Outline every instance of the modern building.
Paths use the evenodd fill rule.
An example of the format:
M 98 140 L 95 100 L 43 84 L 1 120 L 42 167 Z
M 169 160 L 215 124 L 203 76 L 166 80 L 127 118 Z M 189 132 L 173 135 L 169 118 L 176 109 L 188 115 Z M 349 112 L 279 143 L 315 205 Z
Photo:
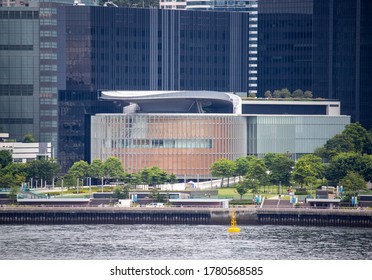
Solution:
M 259 0 L 258 15 L 258 95 L 263 97 L 266 90 L 272 90 L 287 88 L 291 91 L 299 89 L 312 91 L 315 97 L 340 100 L 342 105 L 342 114 L 351 116 L 353 122 L 358 121 L 367 128 L 372 128 L 372 84 L 369 79 L 372 75 L 372 19 L 372 2 L 368 0 L 281 0 Z
M 137 173 L 145 167 L 157 166 L 175 175 L 179 178 L 190 178 L 211 179 L 210 168 L 212 163 L 221 158 L 233 160 L 247 155 L 246 128 L 246 120 L 238 114 L 241 110 L 240 98 L 235 95 L 217 92 L 102 92 L 102 99 L 113 99 L 129 101 L 137 103 L 137 108 L 131 112 L 116 114 L 98 114 L 91 117 L 91 159 L 100 159 L 104 161 L 112 155 L 121 159 L 125 171 L 131 173 Z M 205 113 L 206 107 L 212 113 Z
M 246 96 L 250 94 L 257 95 L 257 91 L 258 67 L 257 63 L 258 59 L 258 47 L 257 43 L 258 39 L 258 0 L 239 0 L 223 1 L 209 0 L 205 1 L 195 0 L 188 0 L 181 2 L 173 0 L 160 0 L 159 5 L 161 9 L 181 9 L 186 10 L 209 11 L 217 11 L 240 12 L 249 13 L 249 21 L 248 30 L 249 34 L 248 72 L 247 78 L 248 80 L 248 88 L 245 90 L 243 95 Z
M 298 113 L 297 109 L 287 112 L 290 102 L 270 101 L 241 101 L 240 97 L 231 93 L 203 91 L 164 91 L 160 92 L 112 91 L 103 91 L 100 98 L 105 101 L 114 100 L 123 104 L 129 104 L 122 113 L 110 114 L 97 114 L 91 117 L 91 144 L 90 158 L 105 160 L 112 155 L 121 159 L 125 172 L 136 173 L 147 167 L 157 166 L 175 175 L 180 179 L 212 179 L 210 167 L 217 159 L 224 158 L 232 160 L 249 155 L 264 156 L 268 153 L 288 153 L 295 159 L 305 154 L 313 153 L 315 149 L 324 145 L 328 139 L 341 132 L 350 121 L 350 117 L 340 115 L 340 103 L 333 101 L 294 102 L 293 108 L 298 106 L 308 114 Z M 268 113 L 269 108 L 274 108 L 273 113 Z M 253 106 L 260 102 L 260 106 Z
M 20 162 L 25 163 L 29 161 L 40 159 L 48 159 L 52 157 L 52 147 L 51 143 L 33 143 L 11 142 L 8 139 L 10 134 L 6 133 L 0 133 L 0 150 L 7 150 L 11 152 L 13 160 L 13 162 Z
M 51 142 L 54 149 L 53 155 L 56 155 L 57 141 L 57 34 L 57 7 L 63 5 L 73 5 L 73 0 L 0 0 L 0 130 L 9 132 L 11 138 L 21 140 L 25 134 L 32 133 L 39 142 Z M 93 5 L 96 0 L 85 0 L 86 5 Z
M 90 160 L 90 151 L 89 139 L 90 135 L 89 121 L 90 115 L 98 113 L 121 113 L 123 104 L 97 100 L 97 93 L 101 90 L 206 90 L 229 92 L 246 92 L 248 85 L 248 38 L 249 14 L 239 13 L 192 11 L 118 8 L 110 7 L 65 6 L 58 9 L 58 48 L 59 134 L 58 158 L 63 168 L 71 166 L 74 161 L 82 159 Z

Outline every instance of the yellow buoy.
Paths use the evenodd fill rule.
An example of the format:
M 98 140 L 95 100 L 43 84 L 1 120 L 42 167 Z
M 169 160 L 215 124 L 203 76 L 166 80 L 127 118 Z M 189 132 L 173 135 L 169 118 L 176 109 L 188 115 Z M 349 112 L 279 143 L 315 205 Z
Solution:
M 232 209 L 231 218 L 231 227 L 228 228 L 228 232 L 233 233 L 240 232 L 240 228 L 238 227 L 237 226 L 235 211 L 233 210 Z

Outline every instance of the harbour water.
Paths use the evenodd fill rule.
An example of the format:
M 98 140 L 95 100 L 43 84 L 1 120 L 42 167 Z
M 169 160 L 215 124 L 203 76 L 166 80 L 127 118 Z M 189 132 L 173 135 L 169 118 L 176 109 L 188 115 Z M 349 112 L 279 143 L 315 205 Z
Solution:
M 372 260 L 372 228 L 316 227 L 274 226 L 241 226 L 241 232 L 237 234 L 231 234 L 227 232 L 228 226 L 182 225 L 19 225 L 0 225 L 0 259 L 6 260 L 73 259 L 80 260 L 103 259 L 130 259 L 134 260 L 169 259 L 179 260 L 190 259 L 237 259 L 268 260 L 313 260 L 317 259 L 332 260 L 340 259 L 345 260 Z

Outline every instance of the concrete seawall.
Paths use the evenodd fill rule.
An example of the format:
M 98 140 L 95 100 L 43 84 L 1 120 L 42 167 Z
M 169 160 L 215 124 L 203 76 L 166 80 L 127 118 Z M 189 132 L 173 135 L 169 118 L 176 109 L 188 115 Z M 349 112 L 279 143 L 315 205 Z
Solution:
M 120 208 L 109 207 L 105 208 L 80 207 L 4 207 L 0 209 L 0 225 L 3 224 L 190 224 L 229 225 L 231 216 L 230 215 L 230 209 L 212 208 Z M 270 209 L 236 208 L 236 212 L 238 225 L 263 225 L 267 224 L 282 225 L 319 226 L 339 226 L 362 227 L 372 227 L 372 211 L 368 210 L 324 210 L 302 209 Z

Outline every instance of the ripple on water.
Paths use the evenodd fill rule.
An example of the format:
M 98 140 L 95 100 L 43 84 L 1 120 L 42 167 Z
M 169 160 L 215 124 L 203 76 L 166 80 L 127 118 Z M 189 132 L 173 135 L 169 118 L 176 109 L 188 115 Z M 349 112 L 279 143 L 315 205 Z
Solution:
M 227 232 L 227 226 L 163 225 L 20 225 L 1 225 L 0 230 L 0 259 L 149 259 L 259 259 L 263 260 L 316 259 L 372 259 L 372 229 L 329 227 L 331 228 L 309 227 L 273 226 L 241 226 L 241 233 L 232 235 Z

